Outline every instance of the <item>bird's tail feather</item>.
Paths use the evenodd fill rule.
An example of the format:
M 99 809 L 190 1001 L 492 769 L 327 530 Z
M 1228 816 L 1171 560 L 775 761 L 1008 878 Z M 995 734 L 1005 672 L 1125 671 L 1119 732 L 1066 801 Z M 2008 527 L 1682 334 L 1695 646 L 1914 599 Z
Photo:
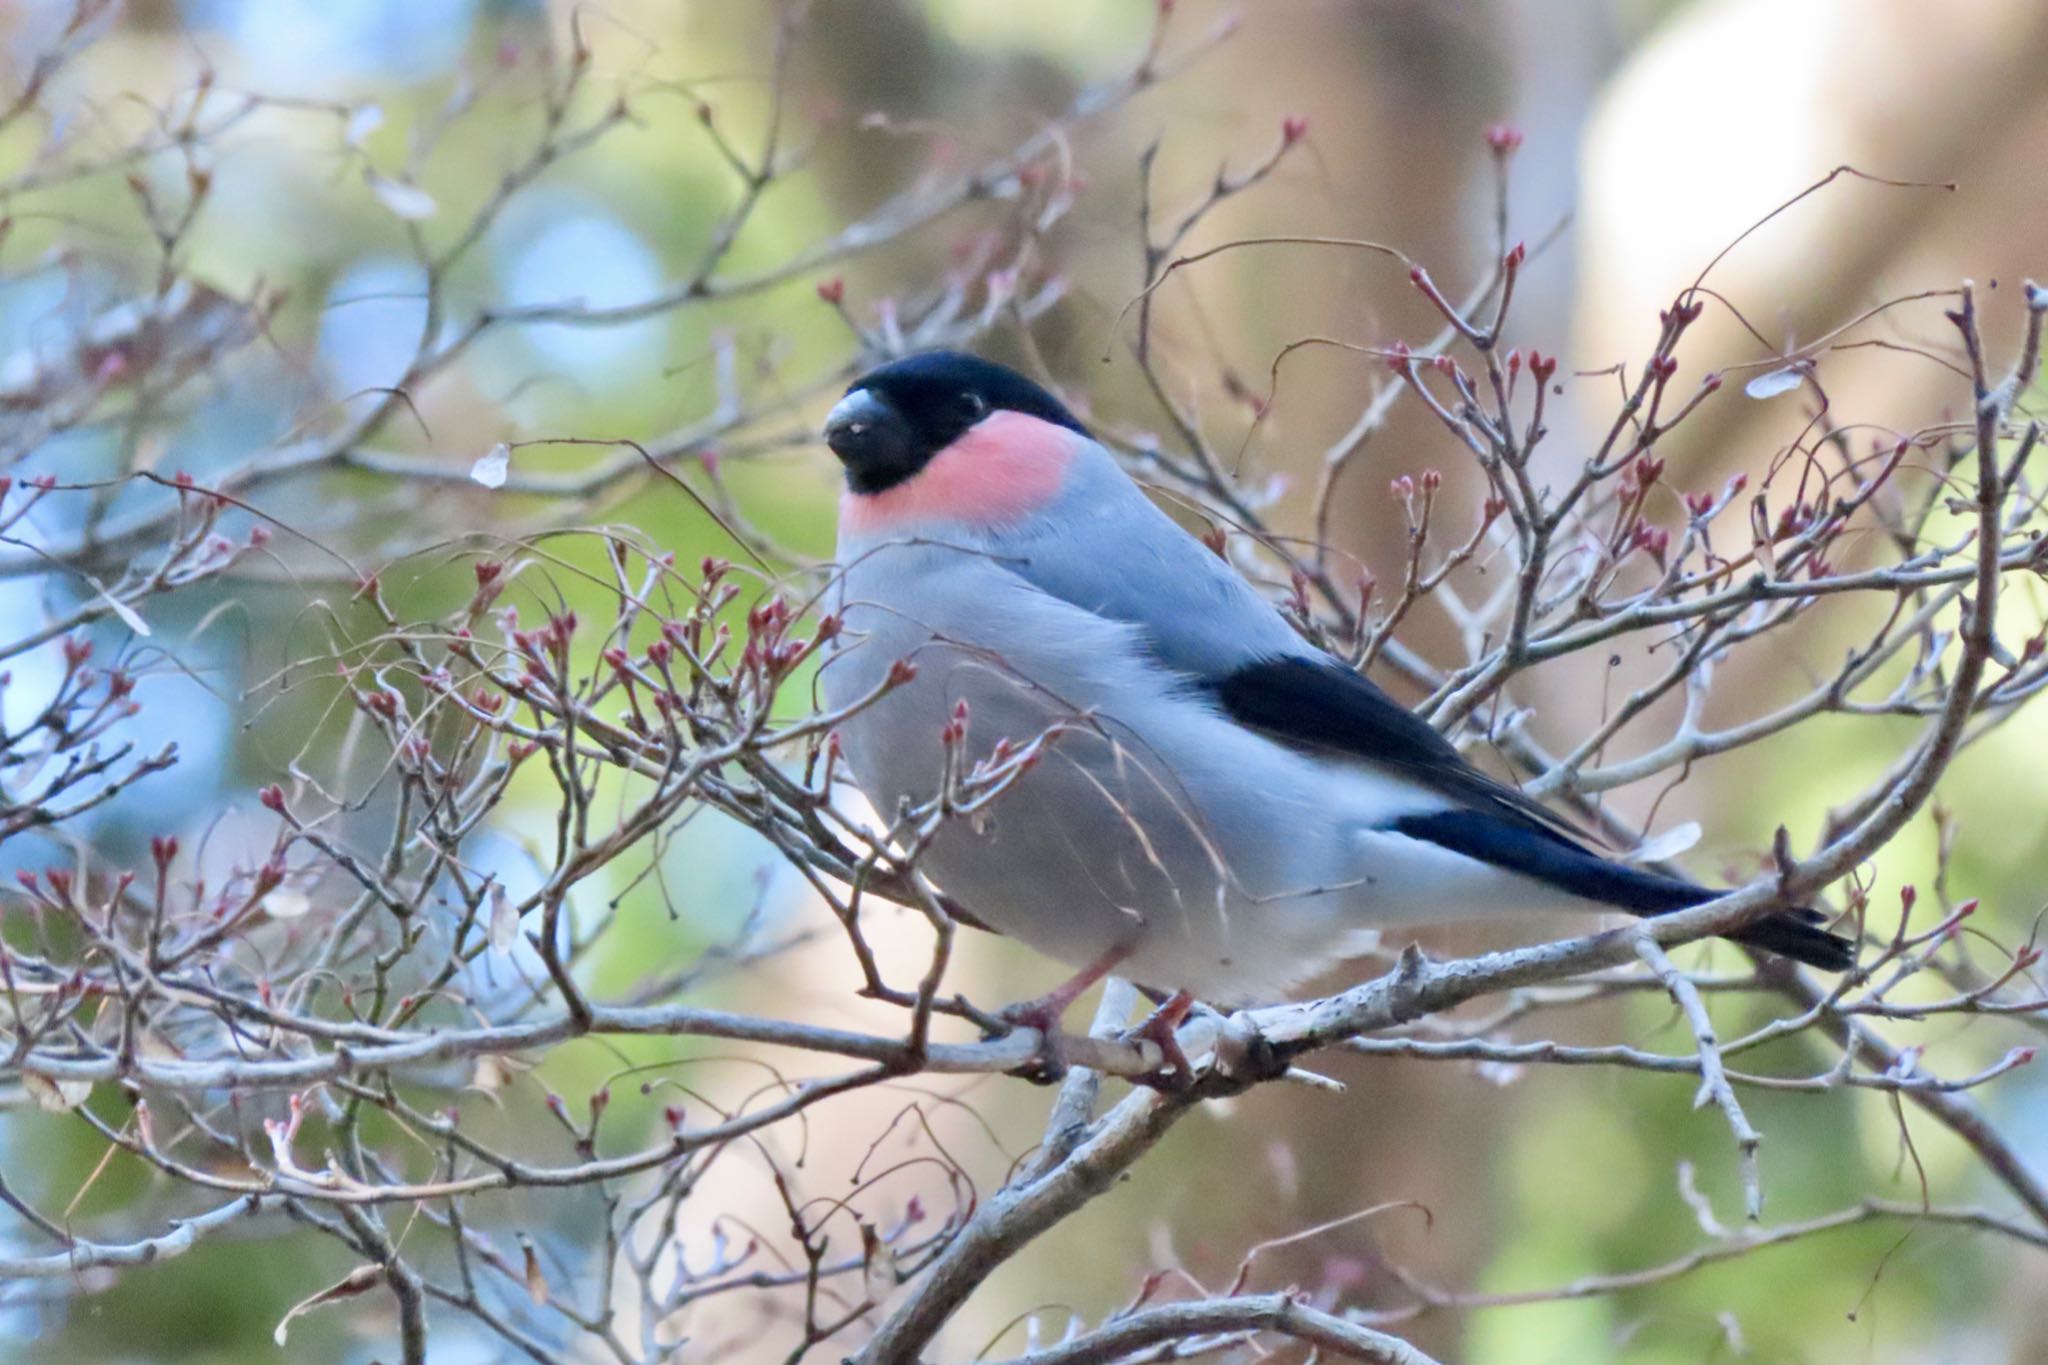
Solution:
M 1733 941 L 1785 957 L 1822 970 L 1840 972 L 1852 969 L 1855 959 L 1855 940 L 1825 929 L 1826 916 L 1807 906 L 1778 911 L 1726 936 Z M 1652 885 L 1663 892 L 1664 904 L 1645 904 L 1656 897 L 1645 894 L 1627 908 L 1644 917 L 1653 917 L 1704 903 L 1724 894 L 1686 881 L 1662 877 L 1635 869 L 1626 869 L 1643 880 L 1643 890 L 1647 892 Z
M 1530 878 L 1583 899 L 1619 908 L 1643 917 L 1653 917 L 1697 905 L 1725 894 L 1687 881 L 1603 858 L 1554 830 L 1534 824 L 1517 815 L 1462 809 L 1405 816 L 1387 827 L 1398 833 Z M 1824 917 L 1803 906 L 1774 913 L 1727 937 L 1827 971 L 1847 971 L 1854 963 L 1854 941 L 1823 929 Z
M 1838 972 L 1850 970 L 1854 965 L 1854 941 L 1823 927 L 1826 917 L 1808 907 L 1774 914 L 1728 936 L 1734 941 L 1765 950 L 1826 971 Z

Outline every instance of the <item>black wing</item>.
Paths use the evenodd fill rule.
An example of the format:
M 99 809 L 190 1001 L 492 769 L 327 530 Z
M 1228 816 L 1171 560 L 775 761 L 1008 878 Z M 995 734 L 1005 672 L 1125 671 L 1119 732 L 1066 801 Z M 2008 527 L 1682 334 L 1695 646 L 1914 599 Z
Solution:
M 1392 770 L 1456 802 L 1456 809 L 1397 818 L 1387 828 L 1583 897 L 1648 917 L 1708 901 L 1720 892 L 1606 859 L 1580 842 L 1578 832 L 1518 790 L 1472 767 L 1439 732 L 1354 670 L 1333 659 L 1288 655 L 1259 660 L 1208 684 L 1227 714 L 1242 724 L 1304 749 L 1352 756 Z M 1853 944 L 1818 927 L 1823 917 L 1802 907 L 1771 915 L 1731 937 L 1827 970 L 1844 970 L 1853 964 Z
M 1517 789 L 1476 769 L 1432 726 L 1353 669 L 1332 658 L 1288 655 L 1258 660 L 1208 684 L 1227 714 L 1240 723 L 1296 747 L 1356 757 L 1392 770 L 1477 812 L 1522 826 L 1582 853 L 1581 833 Z

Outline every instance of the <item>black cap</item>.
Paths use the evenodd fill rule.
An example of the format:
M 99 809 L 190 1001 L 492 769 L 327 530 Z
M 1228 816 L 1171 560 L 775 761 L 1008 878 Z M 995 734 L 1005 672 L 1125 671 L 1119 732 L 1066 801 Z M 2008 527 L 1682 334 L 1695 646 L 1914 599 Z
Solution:
M 1023 375 L 998 364 L 956 351 L 934 350 L 903 358 L 875 369 L 853 383 L 828 418 L 823 432 L 827 443 L 846 467 L 849 486 L 857 493 L 878 493 L 915 475 L 934 456 L 993 411 L 1018 411 L 1087 436 L 1087 430 L 1055 396 Z

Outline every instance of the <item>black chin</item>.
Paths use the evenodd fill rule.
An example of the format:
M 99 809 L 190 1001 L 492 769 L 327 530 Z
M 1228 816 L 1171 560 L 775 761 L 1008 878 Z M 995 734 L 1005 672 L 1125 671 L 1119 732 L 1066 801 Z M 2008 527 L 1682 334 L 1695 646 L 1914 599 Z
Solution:
M 858 494 L 880 493 L 908 479 L 922 469 L 936 451 L 928 439 L 886 397 L 856 389 L 836 409 L 825 431 L 826 442 L 845 467 L 848 486 Z

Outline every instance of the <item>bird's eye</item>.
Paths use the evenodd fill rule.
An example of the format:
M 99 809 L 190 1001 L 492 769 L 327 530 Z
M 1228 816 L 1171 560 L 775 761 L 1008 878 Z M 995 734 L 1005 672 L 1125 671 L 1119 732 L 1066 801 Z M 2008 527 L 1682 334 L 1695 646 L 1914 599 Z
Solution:
M 962 413 L 970 421 L 977 421 L 987 413 L 987 404 L 979 395 L 970 392 L 960 394 L 959 402 Z

